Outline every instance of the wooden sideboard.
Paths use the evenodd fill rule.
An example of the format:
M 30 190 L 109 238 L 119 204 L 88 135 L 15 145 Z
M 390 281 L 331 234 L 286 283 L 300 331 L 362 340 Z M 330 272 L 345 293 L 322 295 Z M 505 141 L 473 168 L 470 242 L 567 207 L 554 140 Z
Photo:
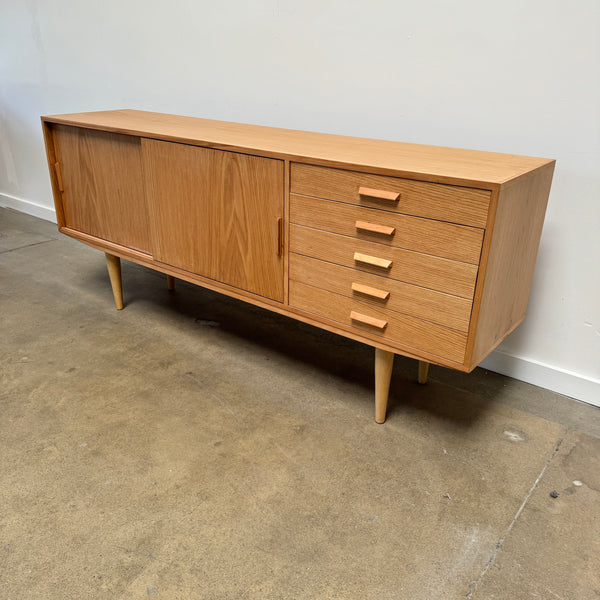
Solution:
M 345 137 L 128 110 L 41 117 L 59 230 L 105 253 L 117 308 L 122 308 L 120 257 L 166 273 L 170 288 L 177 277 L 365 343 L 375 347 L 375 421 L 384 422 L 394 353 L 419 359 L 419 381 L 425 383 L 430 362 L 469 372 L 524 319 L 554 166 L 554 160 L 493 153 Z

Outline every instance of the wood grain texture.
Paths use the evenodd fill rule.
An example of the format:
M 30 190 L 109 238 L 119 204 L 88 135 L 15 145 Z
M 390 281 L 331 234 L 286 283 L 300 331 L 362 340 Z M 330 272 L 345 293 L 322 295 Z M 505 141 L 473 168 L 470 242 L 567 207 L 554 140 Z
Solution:
M 382 200 L 391 202 L 395 203 L 399 200 L 400 196 L 400 192 L 394 192 L 360 186 L 358 190 L 359 196 L 365 196 L 371 199 Z
M 393 369 L 394 354 L 376 348 L 375 353 L 375 421 L 379 424 L 384 423 L 386 418 L 386 412 L 392 373 Z
M 65 227 L 65 218 L 62 197 L 63 186 L 62 183 L 62 177 L 59 179 L 56 166 L 58 161 L 54 142 L 53 125 L 42 120 L 42 129 L 52 191 L 58 227 Z
M 274 300 L 283 301 L 283 258 L 280 251 L 279 221 L 283 216 L 283 162 L 275 160 L 172 143 L 144 139 L 142 145 L 148 197 L 152 212 L 153 234 L 153 254 L 156 260 L 173 265 Z
M 312 316 L 308 313 L 285 304 L 242 290 L 176 267 L 153 260 L 151 255 L 136 251 L 130 248 L 112 243 L 62 226 L 59 231 L 95 249 L 113 254 L 119 257 L 150 268 L 163 273 L 172 275 L 178 279 L 192 283 L 282 315 L 290 317 L 300 321 L 372 346 L 386 351 L 399 353 L 410 358 L 426 360 L 433 364 L 437 364 L 462 371 L 468 370 L 461 363 L 423 351 L 418 351 L 401 343 L 394 342 L 359 331 L 348 326 Z
M 110 111 L 41 118 L 60 230 L 95 247 L 176 276 L 370 344 L 385 352 L 397 352 L 429 362 L 469 371 L 520 323 L 525 313 L 554 164 L 554 160 L 342 137 L 133 111 Z M 374 256 L 384 269 L 354 259 Z
M 387 327 L 388 322 L 382 319 L 378 319 L 368 315 L 354 311 L 350 311 L 350 317 L 351 321 L 360 323 L 372 327 L 383 330 Z
M 317 197 L 421 217 L 478 227 L 485 227 L 490 196 L 490 192 L 485 190 L 443 185 L 336 169 L 326 168 L 312 165 L 292 163 L 291 193 Z M 400 195 L 397 203 L 360 192 L 364 185 L 386 189 L 391 197 Z
M 150 250 L 148 215 L 143 183 L 140 148 L 140 140 L 136 137 L 64 126 L 53 126 L 54 145 L 61 175 L 63 190 L 61 196 L 65 226 L 145 252 Z
M 390 292 L 386 290 L 382 290 L 375 288 L 353 281 L 351 284 L 351 291 L 372 298 L 383 301 L 387 301 L 390 296 Z M 306 257 L 301 257 L 298 255 L 294 255 L 301 259 L 312 262 L 315 259 L 310 259 Z M 350 274 L 349 274 L 351 279 L 355 279 Z M 328 265 L 331 263 L 322 263 Z M 339 267 L 340 269 L 344 269 L 343 267 Z
M 366 265 L 379 268 L 383 270 L 390 269 L 393 263 L 393 261 L 386 259 L 357 252 L 356 251 L 353 255 L 354 262 L 362 265 Z
M 300 254 L 379 275 L 385 275 L 397 280 L 472 300 L 477 274 L 477 266 L 373 243 L 298 225 L 290 225 L 290 251 Z M 355 252 L 391 260 L 392 264 L 389 271 L 353 261 Z
M 107 253 L 105 254 L 107 267 L 115 304 L 117 310 L 123 310 L 123 302 L 121 269 L 120 257 Z
M 226 122 L 133 110 L 119 110 L 47 116 L 42 117 L 43 121 L 85 126 L 92 128 L 222 149 L 236 150 L 258 155 L 280 158 L 329 166 L 342 166 L 347 169 L 461 185 L 467 183 L 471 186 L 490 189 L 551 161 L 546 159 L 488 152 L 367 139 Z
M 479 263 L 483 233 L 482 229 L 469 227 L 428 219 L 420 218 L 311 197 L 292 194 L 290 198 L 290 219 L 291 223 L 324 230 L 409 250 L 473 264 Z M 356 220 L 365 221 L 380 226 L 396 229 L 392 236 L 356 228 Z
M 290 279 L 364 301 L 382 307 L 465 332 L 468 330 L 471 311 L 471 300 L 412 285 L 399 281 L 296 254 L 290 253 Z
M 284 304 L 288 304 L 288 295 L 289 247 L 289 200 L 290 163 L 286 159 L 284 162 L 284 187 L 283 191 L 284 199 L 283 228 L 282 232 L 283 238 L 283 257 L 284 279 Z
M 321 289 L 290 281 L 290 305 L 310 313 L 347 325 L 351 325 L 353 329 L 409 346 L 414 348 L 416 353 L 420 350 L 461 363 L 464 358 L 467 336 L 466 334 L 425 321 L 382 308 L 377 307 L 372 304 L 332 293 Z M 383 332 L 379 328 L 353 320 L 350 315 L 353 311 L 387 323 Z
M 472 355 L 467 357 L 472 369 L 490 352 L 522 321 L 525 316 L 554 168 L 553 162 L 521 179 L 500 192 L 493 227 L 489 255 L 485 263 L 485 271 L 482 275 L 483 289 L 476 321 L 473 330 L 474 341 Z
M 395 227 L 386 226 L 372 223 L 365 221 L 356 221 L 354 227 L 358 230 L 365 231 L 381 235 L 390 236 L 394 235 L 396 230 Z
M 62 174 L 60 164 L 59 162 L 55 162 L 54 166 L 56 174 L 57 184 L 58 182 L 58 188 L 60 192 L 64 192 L 64 187 L 62 178 Z

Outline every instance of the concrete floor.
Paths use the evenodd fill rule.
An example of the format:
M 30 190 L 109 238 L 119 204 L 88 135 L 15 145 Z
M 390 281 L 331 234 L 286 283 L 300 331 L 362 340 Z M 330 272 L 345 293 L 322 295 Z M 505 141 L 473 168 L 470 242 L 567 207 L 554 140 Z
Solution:
M 600 409 L 479 369 L 468 376 L 432 366 L 429 385 L 417 386 L 415 361 L 396 358 L 387 424 L 373 423 L 372 350 L 368 347 L 181 282 L 169 294 L 164 276 L 130 263 L 122 264 L 126 310 L 114 310 L 103 254 L 57 233 L 54 225 L 0 208 L 0 596 L 3 600 L 108 598 L 223 599 L 356 599 L 399 600 L 474 599 L 600 599 Z

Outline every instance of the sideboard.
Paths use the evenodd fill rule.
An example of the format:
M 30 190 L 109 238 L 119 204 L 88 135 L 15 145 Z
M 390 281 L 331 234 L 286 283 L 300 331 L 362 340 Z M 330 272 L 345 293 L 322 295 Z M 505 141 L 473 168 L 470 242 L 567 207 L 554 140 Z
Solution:
M 122 309 L 120 258 L 127 259 L 167 274 L 170 288 L 177 277 L 375 347 L 375 420 L 384 422 L 394 354 L 401 354 L 419 360 L 419 382 L 425 383 L 430 362 L 469 373 L 524 319 L 555 162 L 548 159 L 339 136 L 129 110 L 118 110 L 41 117 L 59 230 L 105 253 L 116 306 Z

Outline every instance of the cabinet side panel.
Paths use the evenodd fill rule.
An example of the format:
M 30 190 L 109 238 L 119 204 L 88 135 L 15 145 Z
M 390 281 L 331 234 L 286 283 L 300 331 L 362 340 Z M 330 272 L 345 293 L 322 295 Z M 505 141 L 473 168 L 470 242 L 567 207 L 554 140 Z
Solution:
M 140 139 L 136 137 L 55 124 L 53 128 L 55 146 L 62 180 L 62 204 L 64 212 L 64 224 L 68 227 L 90 235 L 145 252 L 150 250 L 147 210 L 142 177 Z
M 482 297 L 476 327 L 473 351 L 470 368 L 474 368 L 482 360 L 522 321 L 525 316 L 554 168 L 554 161 L 523 177 L 500 192 L 487 264 Z
M 61 184 L 58 178 L 57 167 L 57 159 L 54 145 L 54 141 L 52 125 L 42 120 L 42 128 L 48 165 L 57 221 L 58 227 L 65 227 L 65 221 L 62 203 Z

